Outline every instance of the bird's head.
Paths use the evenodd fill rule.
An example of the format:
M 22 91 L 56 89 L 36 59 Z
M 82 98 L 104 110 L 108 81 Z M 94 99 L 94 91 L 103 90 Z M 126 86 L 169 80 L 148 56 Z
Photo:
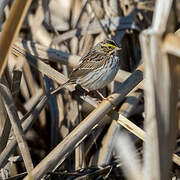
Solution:
M 115 53 L 117 51 L 121 50 L 121 48 L 112 40 L 107 39 L 97 44 L 94 49 L 99 52 L 101 53 L 110 54 L 108 55 Z

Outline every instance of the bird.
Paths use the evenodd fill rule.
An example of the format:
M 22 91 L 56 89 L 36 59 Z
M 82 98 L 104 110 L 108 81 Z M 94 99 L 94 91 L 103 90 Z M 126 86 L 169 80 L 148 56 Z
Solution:
M 76 84 L 89 91 L 96 90 L 97 93 L 105 100 L 104 96 L 97 90 L 101 89 L 114 80 L 115 77 L 120 67 L 120 57 L 118 51 L 122 50 L 121 49 L 113 40 L 107 39 L 101 42 L 100 42 L 96 45 L 86 54 L 80 59 L 80 62 L 78 66 L 71 73 L 68 81 L 61 85 L 51 93 L 54 94 L 58 92 L 59 90 L 68 85 Z

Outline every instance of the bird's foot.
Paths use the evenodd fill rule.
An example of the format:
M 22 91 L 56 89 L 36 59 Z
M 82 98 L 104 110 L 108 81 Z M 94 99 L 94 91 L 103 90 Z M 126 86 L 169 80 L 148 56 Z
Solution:
M 110 102 L 115 108 L 117 106 L 112 102 L 111 98 L 105 97 L 97 90 L 96 91 L 102 99 L 102 100 L 106 100 Z

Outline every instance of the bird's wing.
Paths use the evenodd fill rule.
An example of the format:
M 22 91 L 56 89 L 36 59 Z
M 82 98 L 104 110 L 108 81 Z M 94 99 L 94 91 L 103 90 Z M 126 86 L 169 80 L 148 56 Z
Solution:
M 78 67 L 74 70 L 72 72 L 70 76 L 70 80 L 72 80 L 72 81 L 77 79 L 77 78 L 85 76 L 90 72 L 102 66 L 106 57 L 107 56 L 102 56 L 102 54 L 95 52 L 97 53 L 91 53 L 93 52 L 89 53 L 81 59 L 81 62 Z

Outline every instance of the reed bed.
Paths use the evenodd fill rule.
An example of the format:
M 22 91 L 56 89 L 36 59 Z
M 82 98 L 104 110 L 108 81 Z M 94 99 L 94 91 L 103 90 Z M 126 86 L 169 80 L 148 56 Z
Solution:
M 176 179 L 180 178 L 179 123 L 180 55 L 180 2 L 176 0 L 160 0 L 156 1 L 150 0 L 67 0 L 39 1 L 1 0 L 0 5 L 0 144 L 0 180 L 13 180 L 20 179 L 29 180 L 52 179 L 88 179 L 157 180 Z M 57 92 L 53 91 L 67 81 L 72 70 L 78 66 L 81 57 L 95 45 L 105 39 L 113 39 L 122 49 L 120 55 L 120 68 L 112 83 L 100 90 L 107 99 L 102 100 L 96 92 L 88 92 L 77 85 L 69 85 Z

